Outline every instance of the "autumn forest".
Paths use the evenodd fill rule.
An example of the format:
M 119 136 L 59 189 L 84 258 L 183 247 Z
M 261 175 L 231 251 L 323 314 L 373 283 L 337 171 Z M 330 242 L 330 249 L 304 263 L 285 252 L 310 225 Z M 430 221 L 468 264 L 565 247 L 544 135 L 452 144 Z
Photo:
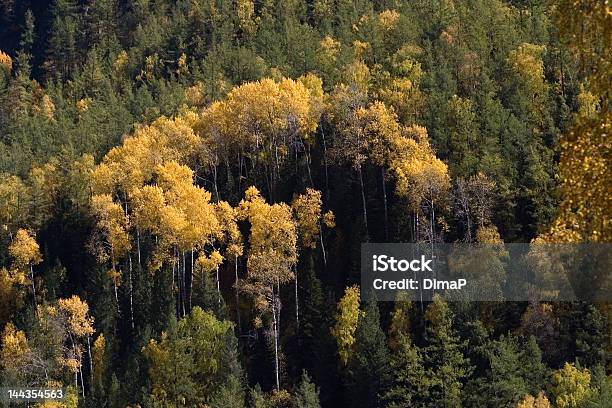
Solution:
M 0 387 L 64 388 L 65 399 L 9 405 L 48 408 L 182 408 L 304 408 L 337 407 L 612 408 L 612 309 L 607 302 L 450 302 L 437 295 L 426 302 L 399 296 L 393 303 L 363 299 L 360 286 L 360 244 L 368 242 L 500 244 L 504 243 L 612 243 L 612 152 L 610 95 L 612 72 L 612 10 L 605 0 L 0 0 Z M 502 271 L 506 258 L 498 253 L 495 259 Z

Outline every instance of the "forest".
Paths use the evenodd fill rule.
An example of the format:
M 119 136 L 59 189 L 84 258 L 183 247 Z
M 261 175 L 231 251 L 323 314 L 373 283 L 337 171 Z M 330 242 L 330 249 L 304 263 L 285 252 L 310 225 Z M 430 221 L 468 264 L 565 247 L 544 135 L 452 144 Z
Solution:
M 612 242 L 612 117 L 609 101 L 612 77 L 612 8 L 606 0 L 0 0 L 0 388 L 64 388 L 65 399 L 9 405 L 45 408 L 179 408 L 298 408 L 341 407 L 612 408 L 612 306 L 603 302 L 449 302 L 438 296 L 426 302 L 399 296 L 395 302 L 365 301 L 359 288 L 361 243 L 373 242 L 482 244 Z M 502 272 L 507 258 L 500 250 L 490 254 Z

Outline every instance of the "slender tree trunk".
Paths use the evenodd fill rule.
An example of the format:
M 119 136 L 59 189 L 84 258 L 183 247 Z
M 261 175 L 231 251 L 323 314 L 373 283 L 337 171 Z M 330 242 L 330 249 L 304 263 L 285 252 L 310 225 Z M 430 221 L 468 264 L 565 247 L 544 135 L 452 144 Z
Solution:
M 318 224 L 319 228 L 319 234 L 321 247 L 324 264 L 324 268 L 325 267 L 327 266 L 326 253 L 323 236 L 323 233 L 320 221 L 319 222 Z
M 324 132 L 321 126 L 321 132 L 323 144 L 324 154 L 324 162 L 325 176 L 326 196 L 327 201 L 329 202 L 329 186 L 328 167 L 327 158 L 326 141 Z
M 182 268 L 182 282 L 183 294 L 181 298 L 182 309 L 183 315 L 184 317 L 186 314 L 185 302 L 186 292 L 186 280 L 185 255 L 184 251 L 181 252 Z
M 30 276 L 32 283 L 32 287 L 33 295 L 34 305 L 37 305 L 37 301 L 36 290 L 35 280 L 33 268 L 33 266 L 30 262 Z
M 307 172 L 309 179 L 309 180 L 311 187 L 314 187 L 314 185 L 311 172 L 310 161 L 309 147 L 306 147 L 305 150 L 306 162 L 307 168 Z
M 137 256 L 139 267 L 141 264 L 141 258 L 140 239 L 140 234 L 138 229 L 136 230 L 137 244 Z
M 294 281 L 295 285 L 295 307 L 296 329 L 296 333 L 298 337 L 298 342 L 299 340 L 299 328 L 300 324 L 299 317 L 299 306 L 298 285 L 298 272 L 297 267 L 298 266 L 294 265 L 294 271 L 295 277 Z
M 87 337 L 88 357 L 89 364 L 90 368 L 90 372 L 91 386 L 93 389 L 93 365 L 91 351 L 90 338 L 89 334 Z
M 384 221 L 385 237 L 387 241 L 389 240 L 388 221 L 388 210 L 387 197 L 386 188 L 385 175 L 385 171 L 384 167 L 381 167 L 382 185 L 383 198 L 384 210 Z
M 133 293 L 132 272 L 132 262 L 131 255 L 128 251 L 128 260 L 129 268 L 128 272 L 129 278 L 129 291 L 130 313 L 130 318 L 132 330 L 134 330 L 135 326 L 134 323 L 133 302 Z
M 84 400 L 85 398 L 85 391 L 83 378 L 82 365 L 81 357 L 79 357 L 79 370 L 81 386 L 82 394 Z
M 242 165 L 241 154 L 239 153 L 237 154 L 238 158 L 238 193 L 242 192 L 241 191 L 241 187 L 242 171 Z
M 359 178 L 361 189 L 362 202 L 363 212 L 363 219 L 366 232 L 366 240 L 369 240 L 369 233 L 367 219 L 367 213 L 366 202 L 364 186 L 362 174 L 362 169 L 360 164 L 357 169 L 358 171 Z
M 277 307 L 276 302 L 276 296 L 274 292 L 274 286 L 272 286 L 272 303 L 273 325 L 274 346 L 275 360 L 275 374 L 276 390 L 279 391 L 280 389 L 279 368 L 278 345 L 278 320 L 276 311 Z
M 218 295 L 218 304 L 221 305 L 221 294 L 220 289 L 219 272 L 219 268 L 217 265 L 216 270 L 216 283 Z
M 120 311 L 120 309 L 118 299 L 118 290 L 117 286 L 116 281 L 114 278 L 113 281 L 114 293 L 115 297 L 118 314 Z M 113 260 L 112 263 L 112 268 L 113 272 L 116 272 L 116 266 Z M 111 260 L 113 256 L 111 253 Z
M 194 251 L 192 247 L 191 252 L 191 262 L 190 277 L 190 281 L 189 302 L 189 309 L 192 310 L 192 303 L 193 291 L 194 271 Z
M 213 172 L 214 186 L 215 198 L 215 202 L 218 202 L 219 200 L 218 184 L 217 175 L 217 164 L 213 165 Z M 217 159 L 215 156 L 215 160 Z
M 241 333 L 241 328 L 240 309 L 238 283 L 238 266 L 237 255 L 235 255 L 235 280 L 234 287 L 235 291 L 236 311 L 237 318 L 238 332 Z
M 179 282 L 180 282 L 177 275 L 175 280 L 175 274 L 178 275 L 177 266 L 176 248 L 175 250 L 174 248 L 174 257 L 172 265 L 172 291 L 176 289 L 176 309 L 177 317 L 180 317 L 180 300 L 179 296 L 180 296 L 178 288 Z

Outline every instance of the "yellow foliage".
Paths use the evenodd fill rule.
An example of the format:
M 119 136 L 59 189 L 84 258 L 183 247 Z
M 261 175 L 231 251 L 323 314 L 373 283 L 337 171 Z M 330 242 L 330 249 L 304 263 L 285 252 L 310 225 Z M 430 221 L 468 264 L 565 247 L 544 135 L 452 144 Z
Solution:
M 561 142 L 561 150 L 559 170 L 561 184 L 560 189 L 562 200 L 557 216 L 548 234 L 542 238 L 550 242 L 574 242 L 581 241 L 608 242 L 612 241 L 612 177 L 611 164 L 612 140 L 609 136 L 612 122 L 612 112 L 600 112 L 592 118 L 586 117 L 579 118 L 577 124 Z
M 247 33 L 252 33 L 254 30 L 256 25 L 254 19 L 255 8 L 253 0 L 237 0 L 236 7 L 239 25 L 242 30 Z
M 331 211 L 326 212 L 323 217 L 323 222 L 326 227 L 330 228 L 334 228 L 336 225 L 335 221 L 335 217 L 334 213 L 330 210 Z
M 581 407 L 584 401 L 588 400 L 593 391 L 590 387 L 591 376 L 588 369 L 580 369 L 571 364 L 566 362 L 565 365 L 554 373 L 552 378 L 553 382 L 552 392 L 555 397 L 555 401 L 558 408 L 574 408 Z
M 215 271 L 220 266 L 224 259 L 224 257 L 215 249 L 208 257 L 204 254 L 200 254 L 200 255 L 196 261 L 196 267 L 202 272 L 206 273 Z
M 242 235 L 237 225 L 238 211 L 225 201 L 221 201 L 216 204 L 216 210 L 217 218 L 220 224 L 222 232 L 221 236 L 219 237 L 221 241 L 227 244 L 227 252 L 232 255 L 237 256 L 241 256 L 243 252 L 243 248 Z
M 370 47 L 369 43 L 360 41 L 359 40 L 355 40 L 352 44 L 353 48 L 353 52 L 355 60 L 363 60 L 365 54 Z
M 106 194 L 92 196 L 91 209 L 97 221 L 97 227 L 105 238 L 108 245 L 108 250 L 105 250 L 98 254 L 99 260 L 104 262 L 108 257 L 113 264 L 130 249 L 130 243 L 128 231 L 129 225 L 129 221 L 120 205 L 113 202 L 112 197 Z
M 321 218 L 321 207 L 322 203 L 320 191 L 308 188 L 305 193 L 298 196 L 294 199 L 291 205 L 297 221 L 297 225 L 301 235 L 302 243 L 305 248 L 315 248 L 319 234 L 319 225 Z
M 378 91 L 379 97 L 382 101 L 393 108 L 393 109 L 401 119 L 403 124 L 413 122 L 421 110 L 424 102 L 424 98 L 421 92 L 409 78 L 393 78 L 389 84 L 383 87 Z
M 326 36 L 320 41 L 319 45 L 320 49 L 319 54 L 319 58 L 325 63 L 331 63 L 335 62 L 339 52 L 341 43 L 330 36 Z
M 42 96 L 41 105 L 41 110 L 44 115 L 49 119 L 53 119 L 54 117 L 55 110 L 55 106 L 53 102 L 50 97 L 46 94 Z
M 122 75 L 125 71 L 129 62 L 129 58 L 127 52 L 123 49 L 118 55 L 113 65 L 114 70 L 117 74 Z
M 105 336 L 101 333 L 96 339 L 93 344 L 92 349 L 92 359 L 93 371 L 92 375 L 94 384 L 101 386 L 102 384 L 107 355 L 106 344 Z
M 28 231 L 23 229 L 19 229 L 9 247 L 9 253 L 14 260 L 14 264 L 17 269 L 24 270 L 32 265 L 36 265 L 43 261 L 39 246 L 36 241 Z
M 538 45 L 527 43 L 523 43 L 515 50 L 511 51 L 508 58 L 508 62 L 513 71 L 520 77 L 525 84 L 527 88 L 533 95 L 537 95 L 543 98 L 546 87 L 544 79 L 544 64 L 542 59 L 542 55 L 547 48 L 542 45 Z
M 1 50 L 0 51 L 0 66 L 1 66 L 9 73 L 11 73 L 12 69 L 12 58 L 7 54 Z
M 81 114 L 87 111 L 91 105 L 93 101 L 91 98 L 87 97 L 87 98 L 80 99 L 76 104 L 76 108 L 78 113 Z
M 0 349 L 0 367 L 8 371 L 19 371 L 29 358 L 30 350 L 27 339 L 24 332 L 16 329 L 16 327 L 9 321 L 4 328 L 2 335 L 2 346 Z
M 476 240 L 478 243 L 489 244 L 499 244 L 504 243 L 500 235 L 495 226 L 491 225 L 492 226 L 486 226 L 478 228 L 476 235 Z
M 123 144 L 110 150 L 96 169 L 92 176 L 94 192 L 100 194 L 112 194 L 117 187 L 127 193 L 151 181 L 157 166 L 173 160 L 181 164 L 185 163 L 196 151 L 201 142 L 194 132 L 187 117 L 179 117 L 172 119 L 161 117 L 150 125 L 138 128 L 131 137 L 124 139 Z
M 401 137 L 393 150 L 394 156 L 391 160 L 391 168 L 396 179 L 396 193 L 401 197 L 408 198 L 412 210 L 418 212 L 423 201 L 427 201 L 430 205 L 445 198 L 446 194 L 450 187 L 450 179 L 447 165 L 436 157 L 427 139 L 427 133 L 424 127 L 417 126 L 411 126 L 403 130 L 405 137 Z
M 397 11 L 393 10 L 385 10 L 378 15 L 378 21 L 382 28 L 387 31 L 393 30 L 396 27 L 400 17 L 400 15 Z
M 250 225 L 249 248 L 247 263 L 248 274 L 245 289 L 250 292 L 256 299 L 260 299 L 258 310 L 265 310 L 270 306 L 267 294 L 274 287 L 286 283 L 294 278 L 292 269 L 297 261 L 297 238 L 296 225 L 292 216 L 291 208 L 283 203 L 269 205 L 261 196 L 256 187 L 250 186 L 245 193 L 245 199 L 241 200 L 238 207 L 238 217 L 249 221 Z
M 151 185 L 146 185 L 141 188 L 137 188 L 132 190 L 129 197 L 132 205 L 132 217 L 137 228 L 142 231 L 149 231 L 154 234 L 160 234 L 162 214 L 162 209 L 166 206 L 166 202 L 163 191 L 159 186 Z
M 187 75 L 189 72 L 189 70 L 187 62 L 187 57 L 185 53 L 182 53 L 179 57 L 178 61 L 177 62 L 177 72 L 176 70 L 177 75 Z
M 25 274 L 22 272 L 15 270 L 10 271 L 4 268 L 0 268 L 0 326 L 9 321 L 13 314 L 19 310 L 23 306 L 25 293 L 22 287 L 28 283 Z
M 388 166 L 399 140 L 402 136 L 401 129 L 394 112 L 386 107 L 381 101 L 376 101 L 366 108 L 359 108 L 356 112 L 356 117 L 359 122 L 369 146 L 370 157 L 378 166 Z
M 68 328 L 71 333 L 78 337 L 82 337 L 89 336 L 94 333 L 93 324 L 94 319 L 88 315 L 89 308 L 86 302 L 81 300 L 78 296 L 74 295 L 72 297 L 65 299 L 59 299 L 58 306 L 63 313 L 67 320 Z
M 117 287 L 121 286 L 122 278 L 122 274 L 120 270 L 117 270 L 113 268 L 109 270 L 108 270 L 106 275 L 111 281 L 115 287 Z
M 359 308 L 360 290 L 358 286 L 351 286 L 346 288 L 343 296 L 340 300 L 337 306 L 336 324 L 331 330 L 332 335 L 336 338 L 339 353 L 341 361 L 346 365 L 350 359 L 355 341 L 355 334 L 359 319 L 362 314 Z
M 199 82 L 194 85 L 185 89 L 185 97 L 188 103 L 188 105 L 193 106 L 199 107 L 205 105 L 205 94 L 204 83 Z
M 518 403 L 517 408 L 551 408 L 550 402 L 544 394 L 541 391 L 535 399 L 532 395 L 527 395 Z
M 283 158 L 288 152 L 288 141 L 285 135 L 287 130 L 296 130 L 304 140 L 309 141 L 317 128 L 321 111 L 321 91 L 312 77 L 296 81 L 289 79 L 283 79 L 277 82 L 269 78 L 244 84 L 230 91 L 225 101 L 214 103 L 202 113 L 200 122 L 196 127 L 197 131 L 208 141 L 210 146 L 233 148 L 239 151 L 260 153 L 269 157 L 274 155 Z
M 362 62 L 358 61 L 354 61 L 354 62 L 346 66 L 344 73 L 344 78 L 347 83 L 353 85 L 357 86 L 362 92 L 367 93 L 369 86 L 371 76 L 370 74 L 370 70 L 366 64 Z

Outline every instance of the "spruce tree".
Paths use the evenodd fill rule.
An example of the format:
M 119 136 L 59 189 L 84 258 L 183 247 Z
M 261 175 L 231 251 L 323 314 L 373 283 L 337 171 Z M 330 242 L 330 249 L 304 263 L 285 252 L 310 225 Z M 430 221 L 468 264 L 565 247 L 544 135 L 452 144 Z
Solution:
M 295 391 L 292 399 L 294 408 L 320 408 L 319 397 L 319 391 L 315 385 L 311 381 L 306 371 L 303 371 L 300 383 Z
M 372 408 L 380 406 L 382 397 L 387 390 L 390 380 L 390 357 L 386 337 L 380 326 L 380 316 L 378 306 L 375 300 L 370 300 L 367 304 L 364 313 L 360 318 L 355 335 L 355 346 L 353 355 L 349 358 L 347 385 L 348 397 L 353 407 Z
M 426 310 L 425 317 L 427 322 L 426 333 L 427 345 L 425 349 L 425 358 L 427 378 L 431 381 L 429 403 L 434 406 L 441 406 L 453 408 L 462 406 L 462 390 L 464 380 L 471 374 L 472 368 L 469 361 L 463 354 L 464 345 L 457 334 L 453 325 L 454 317 L 449 305 L 437 294 Z

